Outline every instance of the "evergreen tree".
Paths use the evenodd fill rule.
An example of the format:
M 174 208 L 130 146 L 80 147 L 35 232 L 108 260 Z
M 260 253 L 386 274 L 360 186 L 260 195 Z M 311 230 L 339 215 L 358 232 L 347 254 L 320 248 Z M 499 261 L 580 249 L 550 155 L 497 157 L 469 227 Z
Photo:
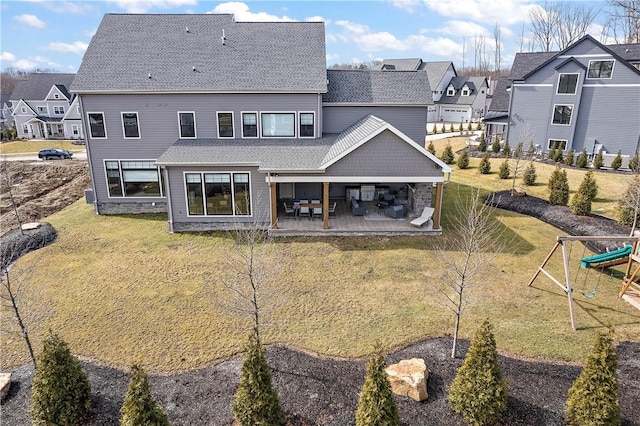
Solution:
M 630 170 L 637 173 L 640 172 L 640 157 L 638 152 L 636 152 L 634 156 L 630 160 L 628 166 Z
M 436 152 L 435 147 L 432 141 L 430 141 L 427 148 L 427 151 L 434 155 L 436 155 Z
M 556 156 L 555 151 L 556 151 L 554 148 L 550 148 L 548 151 L 547 155 L 549 159 L 554 160 L 555 156 Z
M 537 178 L 536 169 L 533 163 L 531 161 L 525 170 L 523 176 L 523 183 L 528 186 L 533 185 L 535 182 Z
M 472 122 L 470 121 L 468 122 L 467 131 L 472 131 Z
M 583 148 L 583 149 L 576 159 L 576 166 L 580 168 L 586 168 L 588 165 L 588 156 L 585 148 Z
M 569 199 L 569 189 L 567 173 L 559 167 L 557 167 L 552 173 L 548 183 L 548 188 L 550 193 L 549 198 L 549 202 L 553 205 L 566 205 Z
M 501 179 L 508 179 L 510 175 L 511 170 L 510 169 L 509 161 L 510 160 L 506 159 L 501 163 L 498 174 L 500 178 Z
M 563 158 L 563 150 L 561 149 L 556 149 L 552 158 L 556 163 L 558 163 L 562 162 Z
M 455 131 L 453 124 L 454 123 L 450 123 L 449 132 L 454 133 L 452 132 L 456 132 Z
M 565 164 L 569 166 L 573 166 L 575 154 L 575 152 L 572 148 L 565 156 L 563 161 L 564 163 Z
M 232 404 L 232 410 L 234 417 L 241 426 L 266 425 L 284 425 L 285 421 L 280 406 L 277 394 L 273 388 L 270 369 L 265 358 L 264 349 L 258 342 L 254 331 L 249 339 L 241 371 L 240 382 Z
M 622 165 L 622 159 L 621 150 L 619 150 L 616 156 L 613 160 L 611 164 L 611 168 L 614 170 L 618 170 Z
M 597 336 L 592 350 L 587 359 L 585 367 L 568 392 L 565 415 L 566 420 L 569 425 L 617 426 L 621 424 L 621 419 L 619 403 L 619 392 L 616 374 L 618 359 L 613 341 L 612 332 L 608 334 L 601 334 Z
M 457 164 L 460 169 L 467 169 L 469 166 L 469 158 L 468 153 L 466 148 L 464 149 L 463 149 L 457 160 Z
M 599 151 L 596 155 L 593 160 L 593 166 L 595 170 L 602 168 L 603 166 L 604 161 L 603 160 L 603 156 L 602 151 Z
M 578 192 L 583 193 L 588 200 L 593 201 L 596 199 L 598 192 L 598 187 L 597 182 L 594 177 L 594 173 L 591 169 L 585 175 L 579 187 Z
M 481 174 L 489 174 L 491 170 L 491 164 L 490 162 L 488 153 L 485 152 L 479 164 L 479 170 Z
M 459 132 L 462 133 L 464 129 L 462 120 L 459 126 Z
M 481 122 L 478 122 L 476 128 L 476 130 L 482 130 L 483 127 Z
M 38 360 L 38 366 L 33 377 L 31 401 L 31 420 L 34 425 L 71 425 L 80 424 L 84 417 L 89 413 L 91 406 L 91 391 L 88 378 L 79 361 L 73 357 L 67 345 L 58 335 L 51 333 L 43 342 L 43 349 Z
M 140 366 L 133 365 L 131 370 L 129 386 L 124 398 L 124 402 L 120 411 L 121 415 L 120 426 L 169 426 L 169 422 L 167 416 L 159 405 L 153 399 L 150 392 L 147 375 Z
M 391 386 L 385 371 L 386 364 L 383 354 L 376 354 L 370 358 L 367 364 L 367 372 L 363 386 L 360 395 L 356 415 L 356 426 L 373 426 L 382 425 L 389 426 L 400 425 L 398 410 L 392 393 Z
M 482 152 L 486 152 L 487 148 L 487 142 L 485 137 L 484 132 L 480 134 L 479 144 L 478 146 L 478 150 Z
M 441 129 L 441 133 L 443 134 L 446 133 L 446 126 L 443 122 Z
M 448 400 L 452 410 L 462 415 L 465 422 L 475 425 L 484 425 L 496 423 L 503 417 L 507 406 L 507 387 L 502 375 L 498 364 L 496 344 L 490 323 L 486 319 L 476 333 L 468 352 L 462 365 L 458 370 L 449 391 Z
M 443 151 L 441 159 L 446 164 L 452 164 L 454 161 L 454 154 L 451 146 L 450 143 L 448 143 Z
M 621 223 L 632 227 L 632 233 L 640 220 L 640 174 L 635 174 L 628 179 L 627 187 L 621 197 L 618 199 L 616 208 L 618 221 Z
M 508 140 L 505 140 L 505 141 L 504 145 L 502 149 L 502 153 L 506 159 L 508 157 L 511 155 L 511 150 L 510 145 Z
M 491 148 L 494 153 L 496 153 L 500 152 L 500 140 L 498 135 L 496 135 L 493 143 L 492 144 L 492 148 Z

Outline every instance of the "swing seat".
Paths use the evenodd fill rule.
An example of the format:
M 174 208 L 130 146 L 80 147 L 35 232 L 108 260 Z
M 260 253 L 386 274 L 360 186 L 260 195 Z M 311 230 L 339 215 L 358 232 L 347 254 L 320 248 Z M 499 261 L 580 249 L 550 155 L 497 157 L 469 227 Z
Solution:
M 585 298 L 590 299 L 596 296 L 596 291 L 591 291 L 593 292 L 587 293 L 582 292 L 582 294 Z

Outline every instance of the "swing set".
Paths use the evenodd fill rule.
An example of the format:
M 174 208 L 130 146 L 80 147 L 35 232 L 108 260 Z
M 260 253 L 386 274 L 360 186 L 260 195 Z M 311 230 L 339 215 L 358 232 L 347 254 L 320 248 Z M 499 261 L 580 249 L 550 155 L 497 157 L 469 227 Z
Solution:
M 582 271 L 584 275 L 581 294 L 588 299 L 595 297 L 604 271 L 614 266 L 627 263 L 624 282 L 619 295 L 620 298 L 631 284 L 636 285 L 634 281 L 636 277 L 640 278 L 640 237 L 618 236 L 558 236 L 555 244 L 527 286 L 532 285 L 541 272 L 567 293 L 572 330 L 576 331 L 575 319 L 573 307 L 573 293 L 575 286 L 579 285 L 578 280 Z M 627 243 L 622 247 L 612 251 L 585 257 L 586 249 L 585 243 L 594 241 L 615 241 Z M 564 275 L 564 284 L 555 278 L 551 273 L 544 268 L 559 247 L 562 251 Z M 572 283 L 569 268 L 573 246 L 572 242 L 582 242 L 584 246 L 583 253 L 576 273 Z M 591 291 L 587 291 L 587 283 L 591 268 L 600 271 L 595 285 Z M 637 262 L 639 265 L 630 276 L 633 262 Z M 614 271 L 611 269 L 610 279 L 614 278 Z

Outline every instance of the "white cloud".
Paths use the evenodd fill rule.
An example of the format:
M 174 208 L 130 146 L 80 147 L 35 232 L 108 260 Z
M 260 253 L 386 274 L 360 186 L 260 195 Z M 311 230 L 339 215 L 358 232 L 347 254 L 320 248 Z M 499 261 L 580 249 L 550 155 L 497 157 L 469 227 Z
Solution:
M 324 17 L 317 15 L 315 16 L 313 16 L 306 18 L 305 19 L 306 22 L 325 22 L 325 25 L 328 25 L 331 21 L 324 18 Z
M 82 54 L 87 50 L 88 44 L 80 41 L 76 41 L 72 43 L 56 42 L 50 42 L 45 48 L 46 50 Z
M 339 59 L 340 55 L 336 54 L 326 54 L 326 61 L 329 62 L 334 61 L 338 59 Z
M 409 13 L 414 13 L 416 10 L 421 4 L 422 3 L 418 0 L 389 0 L 390 3 L 394 6 L 403 10 L 404 10 Z
M 20 69 L 28 70 L 34 68 L 38 65 L 36 62 L 26 59 L 22 59 L 12 63 L 13 66 Z
M 489 36 L 490 34 L 488 29 L 480 25 L 469 21 L 454 20 L 450 20 L 445 22 L 442 27 L 438 28 L 435 32 L 439 32 L 450 35 L 459 36 L 471 37 L 478 36 Z
M 91 13 L 92 12 L 96 12 L 96 7 L 87 1 L 82 2 L 61 0 L 54 1 L 48 0 L 21 0 L 26 2 L 37 3 L 47 9 L 56 13 L 75 14 L 75 15 Z
M 290 22 L 295 20 L 286 16 L 280 17 L 263 12 L 251 12 L 249 7 L 246 3 L 240 2 L 227 2 L 218 4 L 210 13 L 219 13 L 234 14 L 236 21 L 247 22 Z
M 128 13 L 145 13 L 154 8 L 161 9 L 169 9 L 184 6 L 197 4 L 197 0 L 107 0 L 108 3 L 111 3 L 124 10 Z
M 529 11 L 537 6 L 533 4 L 528 0 L 506 0 L 498 1 L 476 0 L 424 0 L 424 3 L 431 9 L 443 16 L 461 19 L 466 19 L 494 24 L 497 22 L 506 25 L 511 25 L 518 22 L 528 21 Z
M 14 61 L 16 56 L 9 52 L 4 51 L 0 53 L 0 60 L 3 61 Z
M 17 15 L 14 19 L 23 24 L 31 27 L 41 29 L 46 27 L 46 23 L 41 20 L 36 16 L 31 14 L 23 14 L 21 15 Z

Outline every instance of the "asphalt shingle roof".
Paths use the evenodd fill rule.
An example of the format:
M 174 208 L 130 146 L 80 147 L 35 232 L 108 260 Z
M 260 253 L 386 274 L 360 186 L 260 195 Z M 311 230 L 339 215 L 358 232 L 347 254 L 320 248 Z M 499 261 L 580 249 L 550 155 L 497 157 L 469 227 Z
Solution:
M 496 111 L 505 112 L 509 110 L 510 98 L 509 93 L 506 91 L 510 84 L 510 80 L 508 76 L 501 76 L 498 80 L 496 86 L 490 106 L 488 110 L 491 111 Z
M 330 103 L 361 103 L 395 105 L 408 105 L 425 106 L 433 104 L 427 73 L 421 72 L 409 71 L 341 70 L 327 70 L 328 90 L 323 96 L 323 102 Z
M 76 74 L 50 73 L 30 73 L 25 80 L 17 80 L 10 98 L 11 100 L 16 101 L 23 99 L 28 101 L 33 100 L 44 100 L 54 84 L 55 86 L 68 88 L 71 84 Z M 62 92 L 68 96 L 67 88 Z M 71 98 L 70 94 L 68 97 Z
M 419 58 L 404 58 L 402 59 L 384 59 L 381 64 L 374 68 L 376 70 L 407 71 L 415 71 L 419 69 L 422 64 L 422 60 Z
M 432 88 L 438 87 L 437 86 L 444 77 L 445 74 L 450 65 L 452 65 L 451 61 L 437 61 L 433 62 L 425 62 L 423 66 L 424 69 L 427 73 L 430 84 Z
M 455 94 L 452 96 L 446 96 L 446 89 L 439 101 L 440 104 L 446 104 L 469 105 L 473 104 L 483 83 L 484 83 L 485 77 L 453 77 L 450 82 L 456 90 Z M 463 97 L 461 89 L 466 83 L 470 90 L 470 95 L 464 96 Z
M 245 92 L 310 92 L 321 93 L 326 91 L 326 64 L 324 22 L 235 22 L 233 15 L 209 14 L 106 14 L 92 39 L 71 88 L 71 92 L 105 91 L 120 92 L 172 92 L 187 91 L 210 92 L 224 91 Z

